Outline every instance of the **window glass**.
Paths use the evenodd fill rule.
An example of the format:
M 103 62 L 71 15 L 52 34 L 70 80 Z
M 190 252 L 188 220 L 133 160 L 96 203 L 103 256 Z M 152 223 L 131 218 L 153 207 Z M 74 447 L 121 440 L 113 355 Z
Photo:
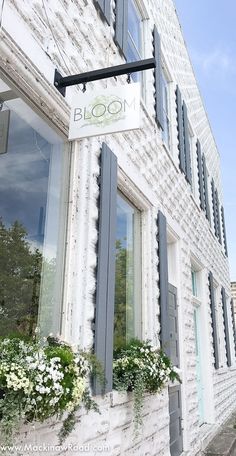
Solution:
M 164 128 L 162 132 L 162 137 L 163 141 L 169 150 L 170 146 L 170 128 L 169 109 L 169 101 L 168 86 L 168 82 L 164 74 L 162 72 L 162 83 L 163 103 L 163 120 Z
M 50 332 L 56 333 L 60 330 L 61 275 L 63 260 L 63 219 L 63 178 L 67 163 L 65 150 L 59 137 L 21 100 L 16 98 L 3 104 L 3 111 L 10 111 L 10 119 L 8 135 L 8 144 L 5 153 L 0 154 L 0 309 L 0 336 L 5 336 L 10 334 L 31 336 L 34 332 L 36 326 L 40 326 L 41 332 L 46 335 Z
M 196 297 L 198 297 L 197 279 L 197 275 L 196 271 L 192 270 L 191 270 L 192 286 L 192 295 Z
M 132 51 L 132 55 L 129 55 L 130 59 L 135 55 L 135 59 L 139 59 L 141 55 L 141 17 L 139 12 L 136 6 L 133 1 L 134 0 L 128 0 L 128 46 Z
M 133 0 L 128 0 L 128 32 L 127 55 L 127 60 L 130 62 L 142 59 L 141 58 L 142 52 L 142 46 L 141 31 L 142 33 L 141 24 L 141 16 Z M 139 72 L 132 74 L 132 79 L 136 82 L 141 80 L 141 76 Z
M 118 193 L 117 204 L 117 221 L 116 244 L 116 268 L 115 291 L 115 308 L 114 331 L 114 346 L 116 347 L 134 337 L 139 335 L 140 316 L 139 313 L 139 305 L 141 289 L 141 280 L 140 276 L 141 272 L 140 243 L 140 212 L 122 196 Z

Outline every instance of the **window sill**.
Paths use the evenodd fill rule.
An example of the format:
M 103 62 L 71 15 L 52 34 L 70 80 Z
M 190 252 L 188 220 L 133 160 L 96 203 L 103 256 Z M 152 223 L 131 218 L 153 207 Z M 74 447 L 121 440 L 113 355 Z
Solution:
M 132 392 L 121 391 L 113 390 L 110 394 L 110 406 L 113 407 L 127 403 L 131 401 L 132 399 Z
M 201 307 L 202 302 L 201 301 L 198 297 L 192 295 L 192 302 L 194 305 L 199 307 L 200 305 Z
M 113 390 L 110 394 L 110 406 L 113 407 L 129 403 L 129 402 L 133 401 L 133 392 L 130 392 Z M 167 388 L 171 386 L 175 386 L 180 383 L 178 382 L 168 382 L 166 386 L 161 392 L 153 394 L 149 393 L 144 393 L 144 398 L 146 398 L 151 397 L 155 395 L 159 396 L 163 398 L 168 389 Z
M 225 260 L 229 259 L 228 258 L 223 249 L 224 249 L 223 245 L 221 244 L 215 234 L 213 229 L 211 225 L 209 226 L 209 230 L 213 238 L 217 243 L 218 244 L 222 255 Z
M 194 204 L 200 213 L 201 211 L 201 209 L 193 193 L 192 194 L 192 191 L 190 195 L 192 200 Z
M 146 106 L 146 104 L 144 99 L 141 95 L 141 107 L 144 112 L 145 115 L 148 119 L 152 127 L 153 128 L 159 130 L 159 128 L 155 121 L 153 117 L 151 116 L 150 115 Z
M 178 165 L 175 160 L 172 153 L 171 152 L 170 147 L 169 149 L 163 141 L 161 142 L 162 146 L 167 154 L 167 155 L 171 161 L 175 169 L 178 174 L 180 173 L 180 169 L 179 169 Z
M 220 369 L 215 369 L 215 373 L 219 375 L 227 374 L 227 373 L 236 371 L 236 365 L 231 366 L 229 367 L 223 366 L 218 368 Z

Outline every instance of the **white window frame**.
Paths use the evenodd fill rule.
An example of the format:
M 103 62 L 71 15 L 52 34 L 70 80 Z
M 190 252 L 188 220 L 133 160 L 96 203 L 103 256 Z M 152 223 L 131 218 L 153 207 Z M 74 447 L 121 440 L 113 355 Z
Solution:
M 224 335 L 223 314 L 223 307 L 222 303 L 221 290 L 218 282 L 214 279 L 213 282 L 213 288 L 215 303 L 216 317 L 217 339 L 219 358 L 219 369 L 225 368 L 227 363 L 226 362 L 226 349 Z
M 152 233 L 150 232 L 150 228 L 153 219 L 152 210 L 152 205 L 148 199 L 144 195 L 129 178 L 122 169 L 118 167 L 118 183 L 117 187 L 119 192 L 133 205 L 140 211 L 141 250 L 140 257 L 141 255 L 141 265 L 140 269 L 141 283 L 141 290 L 139 298 L 140 302 L 139 307 L 139 316 L 137 312 L 137 320 L 139 319 L 140 334 L 136 335 L 141 339 L 147 339 L 154 340 L 156 332 L 156 328 L 151 327 L 155 322 L 152 306 L 151 308 L 150 303 L 154 300 L 155 290 L 153 290 L 152 277 L 152 265 L 153 243 Z
M 137 11 L 140 16 L 140 23 L 141 43 L 141 47 L 140 52 L 137 48 L 132 38 L 129 34 L 128 24 L 127 27 L 128 41 L 130 37 L 131 42 L 132 41 L 135 48 L 140 58 L 140 59 L 144 59 L 148 52 L 146 42 L 148 41 L 144 38 L 147 36 L 148 30 L 147 25 L 147 21 L 149 17 L 147 10 L 143 2 L 143 0 L 125 0 L 128 1 L 132 1 L 133 4 Z M 140 77 L 136 80 L 140 82 L 141 88 L 141 96 L 145 105 L 147 97 L 146 91 L 147 81 L 147 75 L 145 71 L 140 73 Z
M 136 10 L 137 16 L 139 16 L 140 22 L 139 21 L 140 27 L 140 31 L 139 29 L 140 35 L 140 49 L 138 49 L 136 44 L 132 36 L 129 31 L 129 27 L 127 27 L 128 37 L 128 42 L 127 44 L 131 43 L 131 49 L 135 51 L 133 52 L 136 53 L 138 57 L 137 59 L 137 61 L 139 57 L 141 60 L 143 53 L 143 41 L 144 43 L 143 37 L 143 33 L 142 20 L 143 22 L 142 14 L 138 5 L 136 1 L 134 0 L 127 0 L 129 5 L 130 1 L 133 5 L 135 10 Z M 128 10 L 128 24 L 129 22 L 129 8 Z
M 141 303 L 142 281 L 142 270 L 141 266 L 142 262 L 142 240 L 141 223 L 142 211 L 121 191 L 118 186 L 117 194 L 132 208 L 136 211 L 136 216 L 134 216 L 133 234 L 134 242 L 133 258 L 134 262 L 134 292 L 133 296 L 134 304 L 134 334 L 131 336 L 134 337 L 141 338 L 142 334 L 141 329 Z
M 165 141 L 164 129 L 162 132 L 162 140 L 164 145 L 170 153 L 172 149 L 172 144 L 171 123 L 171 119 L 170 98 L 170 80 L 168 76 L 168 72 L 166 71 L 165 67 L 162 66 L 162 77 L 163 109 L 163 117 L 165 120 L 168 127 L 168 131 L 165 133 L 168 133 L 168 142 Z M 166 104 L 166 109 L 165 107 Z
M 203 398 L 204 396 L 204 403 L 208 403 L 208 406 L 204 410 L 204 422 L 209 423 L 214 422 L 214 397 L 212 387 L 212 382 L 211 378 L 212 372 L 212 367 L 210 362 L 212 355 L 212 342 L 209 336 L 209 324 L 211 324 L 211 320 L 209 320 L 209 307 L 208 302 L 209 298 L 208 277 L 208 271 L 204 268 L 203 263 L 200 258 L 191 251 L 190 260 L 190 271 L 193 269 L 197 274 L 198 297 L 192 295 L 192 278 L 190 273 L 191 297 L 192 308 L 198 308 L 200 324 L 200 332 L 201 346 L 205 348 L 203 349 L 201 355 L 202 370 L 204 367 L 204 376 L 202 379 L 204 383 Z

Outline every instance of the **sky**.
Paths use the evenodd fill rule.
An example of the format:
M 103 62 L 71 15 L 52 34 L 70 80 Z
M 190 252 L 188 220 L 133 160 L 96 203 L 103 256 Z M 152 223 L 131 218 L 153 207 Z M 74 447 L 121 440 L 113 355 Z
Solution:
M 220 152 L 226 227 L 229 256 L 231 281 L 236 281 L 236 24 L 236 0 L 228 0 L 224 2 L 218 0 L 174 0 L 188 50 L 191 59 L 198 84 L 218 148 Z

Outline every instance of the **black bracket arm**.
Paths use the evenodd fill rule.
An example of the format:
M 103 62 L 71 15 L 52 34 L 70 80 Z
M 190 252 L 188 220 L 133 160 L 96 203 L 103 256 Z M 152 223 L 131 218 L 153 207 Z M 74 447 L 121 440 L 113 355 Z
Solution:
M 129 74 L 155 68 L 156 64 L 155 58 L 151 58 L 149 59 L 136 61 L 116 66 L 95 70 L 80 74 L 63 77 L 57 70 L 55 70 L 54 85 L 59 91 L 65 97 L 65 90 L 67 86 L 82 84 L 86 84 L 88 82 L 119 76 L 125 74 Z

